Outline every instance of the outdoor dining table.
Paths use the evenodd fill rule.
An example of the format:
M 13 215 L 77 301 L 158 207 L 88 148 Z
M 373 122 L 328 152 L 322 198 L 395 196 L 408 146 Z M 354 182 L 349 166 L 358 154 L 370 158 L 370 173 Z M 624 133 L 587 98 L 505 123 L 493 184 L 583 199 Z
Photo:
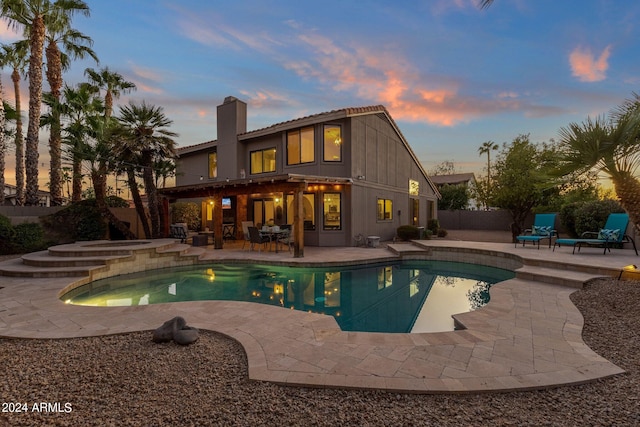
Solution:
M 259 231 L 263 235 L 269 236 L 270 241 L 273 242 L 275 241 L 275 245 L 276 249 L 275 252 L 278 253 L 278 245 L 280 237 L 289 232 L 289 230 L 276 228 L 273 227 L 263 226 L 262 230 Z

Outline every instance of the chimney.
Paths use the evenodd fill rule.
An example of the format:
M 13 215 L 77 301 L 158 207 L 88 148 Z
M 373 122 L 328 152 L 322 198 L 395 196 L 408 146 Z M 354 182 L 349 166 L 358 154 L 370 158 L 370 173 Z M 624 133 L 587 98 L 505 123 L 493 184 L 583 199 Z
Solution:
M 235 179 L 240 177 L 240 170 L 244 167 L 243 164 L 242 152 L 238 143 L 237 135 L 247 132 L 247 104 L 232 96 L 228 96 L 224 100 L 223 104 L 217 107 L 217 138 L 218 172 L 218 179 L 223 180 L 227 178 Z

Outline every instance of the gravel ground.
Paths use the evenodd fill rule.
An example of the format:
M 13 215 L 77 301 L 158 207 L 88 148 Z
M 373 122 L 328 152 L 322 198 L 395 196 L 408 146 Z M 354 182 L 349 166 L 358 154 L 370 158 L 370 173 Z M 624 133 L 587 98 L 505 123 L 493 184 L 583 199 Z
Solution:
M 245 355 L 241 346 L 233 340 L 213 332 L 201 331 L 200 341 L 184 348 L 174 344 L 153 344 L 150 331 L 112 336 L 63 340 L 0 340 L 0 359 L 5 368 L 0 386 L 0 425 L 19 426 L 251 426 L 262 425 L 323 426 L 327 425 L 398 426 L 566 426 L 639 425 L 640 355 L 640 282 L 597 279 L 571 296 L 585 317 L 584 339 L 596 352 L 627 370 L 626 374 L 582 385 L 523 392 L 444 395 L 416 395 L 369 391 L 286 387 L 248 380 Z M 48 413 L 34 411 L 33 404 L 51 403 Z M 27 413 L 5 412 L 16 409 L 14 403 L 27 404 Z

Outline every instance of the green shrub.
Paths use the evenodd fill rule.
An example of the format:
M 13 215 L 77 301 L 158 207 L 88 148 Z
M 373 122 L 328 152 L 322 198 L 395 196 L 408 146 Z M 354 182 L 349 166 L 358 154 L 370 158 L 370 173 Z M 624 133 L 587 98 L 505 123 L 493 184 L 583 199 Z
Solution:
M 576 227 L 575 223 L 576 219 L 576 213 L 586 202 L 574 202 L 562 206 L 559 213 L 561 223 L 571 237 L 578 237 L 578 233 L 576 231 Z
M 427 229 L 431 230 L 431 232 L 436 236 L 440 227 L 438 218 L 435 218 L 433 219 L 428 220 L 427 225 Z
M 129 208 L 129 202 L 122 198 L 117 196 L 107 196 L 105 200 L 106 203 L 108 207 L 119 208 Z
M 37 223 L 23 223 L 15 226 L 15 241 L 14 241 L 16 252 L 24 253 L 37 251 L 46 249 L 47 245 L 44 238 L 44 231 L 41 225 Z
M 426 240 L 430 240 L 432 238 L 433 234 L 432 230 L 426 229 L 422 231 L 424 232 L 423 233 L 422 238 Z
M 446 229 L 440 228 L 439 227 L 437 234 L 438 237 L 442 238 L 446 237 L 448 233 Z
M 399 238 L 403 240 L 420 239 L 420 230 L 418 227 L 411 225 L 403 225 L 397 228 L 397 234 Z
M 14 253 L 13 241 L 15 237 L 15 230 L 11 223 L 10 219 L 6 216 L 0 215 L 0 254 L 4 255 Z
M 97 240 L 105 238 L 107 231 L 107 224 L 95 205 L 95 200 L 85 200 L 83 201 L 74 203 L 54 214 L 46 216 L 41 219 L 44 225 L 57 235 L 62 242 L 69 241 Z
M 614 200 L 598 200 L 600 201 L 589 202 L 585 203 L 575 211 L 575 230 L 578 236 L 587 231 L 596 232 L 603 228 L 610 213 L 619 213 L 624 211 L 618 202 Z
M 172 223 L 186 223 L 188 228 L 191 230 L 200 230 L 201 226 L 201 209 L 198 204 L 190 202 L 176 202 L 171 205 L 172 213 Z

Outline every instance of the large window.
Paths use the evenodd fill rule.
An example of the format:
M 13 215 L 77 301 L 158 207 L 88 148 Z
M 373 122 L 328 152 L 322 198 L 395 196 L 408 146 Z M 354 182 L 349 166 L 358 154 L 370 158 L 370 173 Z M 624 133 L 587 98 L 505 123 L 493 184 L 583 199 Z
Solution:
M 276 148 L 263 149 L 265 150 L 252 151 L 250 154 L 250 169 L 252 174 L 257 174 L 271 172 L 275 172 L 276 168 Z
M 288 132 L 287 137 L 287 164 L 291 165 L 303 163 L 309 163 L 314 162 L 315 158 L 314 153 L 314 127 L 308 127 L 302 129 Z
M 341 230 L 341 193 L 324 193 L 323 205 L 324 221 L 324 230 Z
M 392 200 L 386 199 L 377 199 L 377 220 L 393 220 L 393 204 Z
M 210 179 L 218 178 L 217 177 L 217 152 L 213 152 L 209 153 L 208 158 L 208 175 Z
M 323 142 L 324 152 L 324 161 L 336 161 L 338 162 L 342 160 L 342 147 L 343 143 L 341 130 L 341 126 L 337 125 L 324 125 L 324 132 Z

